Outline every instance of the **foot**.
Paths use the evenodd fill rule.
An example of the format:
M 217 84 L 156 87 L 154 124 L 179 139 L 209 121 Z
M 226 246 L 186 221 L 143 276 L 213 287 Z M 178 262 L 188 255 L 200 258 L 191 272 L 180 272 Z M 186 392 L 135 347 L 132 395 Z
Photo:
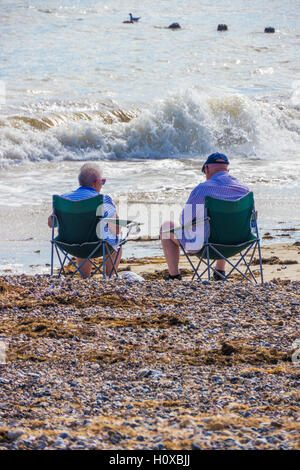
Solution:
M 168 274 L 164 279 L 167 281 L 168 280 L 173 280 L 177 279 L 178 280 L 182 280 L 182 278 L 181 274 L 173 275 Z
M 213 277 L 214 281 L 220 281 L 224 280 L 225 275 L 225 271 L 221 270 L 215 270 L 213 274 Z

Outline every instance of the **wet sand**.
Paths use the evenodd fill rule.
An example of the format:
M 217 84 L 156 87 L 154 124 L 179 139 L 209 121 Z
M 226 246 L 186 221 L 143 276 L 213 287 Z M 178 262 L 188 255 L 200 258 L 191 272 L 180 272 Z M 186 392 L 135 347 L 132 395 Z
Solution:
M 200 282 L 190 282 L 188 272 L 183 281 L 162 281 L 165 267 L 161 260 L 126 260 L 121 266 L 149 277 L 144 283 L 119 280 L 104 281 L 95 278 L 88 281 L 68 278 L 55 279 L 48 276 L 0 276 L 0 339 L 7 344 L 6 363 L 0 365 L 0 449 L 296 449 L 300 449 L 299 398 L 300 371 L 296 340 L 299 334 L 300 291 L 299 274 L 299 245 L 264 248 L 263 253 L 266 284 L 255 286 L 239 281 L 204 285 Z
M 279 244 L 262 247 L 263 273 L 265 282 L 278 278 L 282 280 L 300 280 L 300 242 L 295 242 L 292 244 Z M 167 265 L 163 257 L 147 257 L 139 259 L 133 258 L 121 260 L 120 270 L 130 270 L 142 276 L 146 279 L 162 279 L 168 274 Z M 193 271 L 189 263 L 182 254 L 180 257 L 180 268 L 182 276 L 186 280 L 190 280 L 193 274 Z M 256 276 L 259 280 L 259 269 L 258 258 L 255 256 L 256 264 L 252 267 Z M 241 275 L 235 274 L 233 280 L 241 279 Z M 192 257 L 193 264 L 197 264 L 197 257 Z M 229 266 L 228 264 L 227 270 L 228 273 Z M 233 256 L 232 260 L 236 259 Z M 243 273 L 246 270 L 242 269 Z

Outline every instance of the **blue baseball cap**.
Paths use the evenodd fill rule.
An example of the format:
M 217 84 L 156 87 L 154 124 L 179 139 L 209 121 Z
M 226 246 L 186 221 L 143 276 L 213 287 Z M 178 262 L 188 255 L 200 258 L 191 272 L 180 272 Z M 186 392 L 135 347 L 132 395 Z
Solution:
M 204 172 L 204 169 L 205 165 L 215 163 L 225 164 L 229 164 L 229 161 L 226 155 L 221 153 L 216 152 L 208 156 L 207 160 L 205 162 L 202 167 L 202 172 Z

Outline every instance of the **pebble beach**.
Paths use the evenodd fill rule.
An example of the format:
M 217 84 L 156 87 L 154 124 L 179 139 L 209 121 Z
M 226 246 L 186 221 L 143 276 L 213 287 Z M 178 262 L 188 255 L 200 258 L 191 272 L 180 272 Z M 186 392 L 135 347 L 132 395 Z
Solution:
M 299 223 L 300 177 L 300 132 L 299 29 L 300 3 L 293 0 L 254 0 L 245 3 L 240 0 L 172 0 L 161 2 L 131 0 L 130 7 L 123 1 L 57 0 L 1 1 L 0 165 L 0 450 L 153 450 L 300 450 L 299 392 L 300 376 L 300 227 Z M 164 281 L 168 271 L 159 237 L 162 221 L 177 220 L 193 189 L 205 180 L 201 168 L 209 155 L 218 151 L 228 155 L 231 174 L 253 191 L 261 242 L 264 283 L 246 283 L 238 273 L 225 282 L 192 280 L 193 270 L 185 258 L 180 256 L 181 281 Z M 118 279 L 104 280 L 98 275 L 88 280 L 75 276 L 50 277 L 50 231 L 46 220 L 52 212 L 52 197 L 76 190 L 79 171 L 85 162 L 96 162 L 106 183 L 103 193 L 111 196 L 120 218 L 139 222 L 141 231 L 134 233 L 123 247 Z M 260 277 L 260 264 L 256 254 L 251 258 L 254 275 Z M 129 9 L 138 21 L 129 22 Z
M 0 365 L 0 449 L 128 449 L 132 450 L 211 449 L 300 449 L 299 398 L 300 370 L 296 341 L 299 330 L 300 283 L 296 281 L 275 279 L 262 285 L 251 286 L 243 282 L 212 283 L 205 285 L 200 282 L 151 280 L 140 282 L 117 279 L 105 281 L 95 278 L 88 281 L 68 278 L 55 279 L 48 276 L 0 276 L 0 308 L 1 316 L 0 337 L 6 344 L 6 362 Z

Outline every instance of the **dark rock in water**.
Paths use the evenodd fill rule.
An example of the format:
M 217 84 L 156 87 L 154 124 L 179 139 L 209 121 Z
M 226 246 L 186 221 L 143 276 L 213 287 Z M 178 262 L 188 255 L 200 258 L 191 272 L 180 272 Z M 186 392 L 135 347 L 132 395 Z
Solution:
M 217 30 L 220 31 L 227 31 L 228 29 L 227 25 L 225 24 L 219 24 Z
M 176 22 L 171 24 L 167 27 L 170 29 L 180 29 L 181 27 L 179 23 Z
M 264 30 L 265 33 L 275 33 L 275 28 L 273 27 L 266 27 Z
M 124 23 L 122 24 L 133 24 L 134 22 L 135 21 L 126 20 L 122 22 Z

